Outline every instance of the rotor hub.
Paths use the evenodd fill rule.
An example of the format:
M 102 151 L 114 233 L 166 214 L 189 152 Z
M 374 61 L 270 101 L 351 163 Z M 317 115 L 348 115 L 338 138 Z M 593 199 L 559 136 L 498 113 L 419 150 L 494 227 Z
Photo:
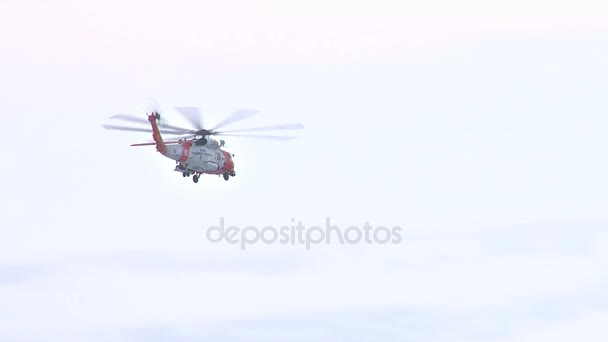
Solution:
M 204 137 L 212 134 L 213 132 L 209 130 L 203 129 L 201 129 L 197 131 L 196 130 L 195 135 L 203 136 Z

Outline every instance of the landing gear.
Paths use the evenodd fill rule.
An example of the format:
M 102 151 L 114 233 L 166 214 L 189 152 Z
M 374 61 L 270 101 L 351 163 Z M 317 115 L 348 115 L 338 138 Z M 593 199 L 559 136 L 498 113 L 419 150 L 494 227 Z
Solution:
M 189 175 L 185 172 L 182 173 L 182 174 L 184 178 L 188 176 Z
M 223 174 L 223 178 L 227 181 L 229 180 L 230 174 L 226 172 L 226 173 Z
M 193 181 L 194 183 L 198 183 L 199 177 L 199 175 L 194 175 L 193 177 Z

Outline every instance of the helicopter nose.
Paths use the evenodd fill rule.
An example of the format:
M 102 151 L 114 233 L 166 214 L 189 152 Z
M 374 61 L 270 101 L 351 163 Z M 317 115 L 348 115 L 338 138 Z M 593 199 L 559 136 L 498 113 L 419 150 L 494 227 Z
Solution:
M 234 163 L 232 159 L 233 154 L 232 156 L 229 152 L 223 151 L 225 158 L 224 169 L 227 171 L 234 171 Z

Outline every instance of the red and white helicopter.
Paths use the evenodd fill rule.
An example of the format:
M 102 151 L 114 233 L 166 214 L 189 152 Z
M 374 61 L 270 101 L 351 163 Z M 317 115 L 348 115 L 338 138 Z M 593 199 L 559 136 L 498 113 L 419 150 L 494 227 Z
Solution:
M 194 183 L 198 183 L 200 176 L 204 174 L 223 176 L 226 181 L 235 176 L 235 167 L 232 158 L 233 154 L 221 149 L 225 144 L 224 140 L 216 141 L 210 136 L 222 136 L 245 137 L 275 140 L 288 140 L 296 138 L 292 136 L 255 135 L 232 134 L 238 132 L 279 130 L 302 129 L 304 125 L 298 124 L 276 125 L 227 131 L 217 131 L 221 128 L 257 114 L 254 110 L 237 110 L 212 128 L 208 129 L 204 128 L 202 117 L 199 109 L 195 107 L 178 107 L 174 110 L 180 114 L 192 127 L 186 128 L 168 124 L 163 121 L 157 110 L 153 110 L 147 115 L 147 119 L 123 114 L 114 115 L 110 119 L 149 125 L 149 127 L 132 127 L 117 125 L 102 125 L 105 129 L 114 130 L 152 133 L 153 141 L 151 142 L 133 144 L 130 146 L 156 146 L 156 150 L 166 157 L 175 161 L 177 165 L 174 170 L 182 173 L 183 177 L 192 176 Z M 164 141 L 163 135 L 179 136 L 172 141 Z

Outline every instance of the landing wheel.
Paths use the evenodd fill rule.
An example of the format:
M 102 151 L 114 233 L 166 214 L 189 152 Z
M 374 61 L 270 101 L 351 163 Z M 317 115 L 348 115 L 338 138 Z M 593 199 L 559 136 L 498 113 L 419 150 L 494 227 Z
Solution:
M 226 181 L 228 181 L 230 176 L 230 174 L 228 173 L 224 173 L 223 176 Z
M 189 175 L 185 172 L 183 172 L 183 177 L 187 177 Z
M 198 175 L 194 175 L 193 177 L 193 181 L 194 183 L 198 183 L 199 177 Z

